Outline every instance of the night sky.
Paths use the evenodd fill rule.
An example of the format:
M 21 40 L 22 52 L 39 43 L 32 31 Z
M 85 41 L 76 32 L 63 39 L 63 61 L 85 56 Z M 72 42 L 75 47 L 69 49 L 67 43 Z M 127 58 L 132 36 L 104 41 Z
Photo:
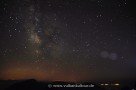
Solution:
M 8 80 L 29 79 L 33 78 L 37 80 L 62 81 L 76 81 L 99 80 L 107 80 L 128 79 L 135 78 L 136 74 L 136 21 L 135 6 L 133 0 L 0 0 L 0 79 Z

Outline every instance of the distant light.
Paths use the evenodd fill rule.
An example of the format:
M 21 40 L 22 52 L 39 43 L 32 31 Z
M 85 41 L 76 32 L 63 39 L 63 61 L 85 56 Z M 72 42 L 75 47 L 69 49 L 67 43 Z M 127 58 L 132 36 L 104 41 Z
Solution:
M 105 84 L 105 86 L 108 86 L 110 84 Z
M 103 86 L 105 84 L 100 84 Z
M 117 83 L 113 85 L 119 86 L 121 84 Z

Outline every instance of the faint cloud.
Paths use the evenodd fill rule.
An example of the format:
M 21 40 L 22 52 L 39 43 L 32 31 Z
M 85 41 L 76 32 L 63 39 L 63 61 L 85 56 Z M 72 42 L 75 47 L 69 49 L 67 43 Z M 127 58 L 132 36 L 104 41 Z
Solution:
M 101 53 L 101 57 L 106 58 L 108 58 L 109 54 L 107 51 L 102 51 Z
M 116 60 L 117 58 L 118 57 L 116 53 L 110 53 L 107 51 L 102 51 L 100 54 L 101 57 L 103 58 L 107 58 L 112 60 Z
M 117 58 L 117 54 L 115 53 L 111 53 L 109 56 L 110 59 L 112 60 L 116 60 Z

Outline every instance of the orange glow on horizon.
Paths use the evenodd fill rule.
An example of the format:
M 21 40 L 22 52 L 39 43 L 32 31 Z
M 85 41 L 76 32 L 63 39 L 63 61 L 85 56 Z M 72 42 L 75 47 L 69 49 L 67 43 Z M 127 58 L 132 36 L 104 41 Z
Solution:
M 6 66 L 4 67 L 7 67 L 3 69 L 1 73 L 0 71 L 0 76 L 1 74 L 0 78 L 6 80 L 21 80 L 30 79 L 34 79 L 42 81 L 57 81 L 72 82 L 77 82 L 83 79 L 84 76 L 85 78 L 85 75 L 80 74 L 80 75 L 76 72 L 74 72 L 62 70 L 57 69 L 54 64 L 50 65 L 45 63 L 41 63 L 41 68 L 36 68 L 37 65 L 33 64 L 21 63 L 12 61 L 14 62 L 10 63 Z M 48 67 L 49 69 L 46 68 Z

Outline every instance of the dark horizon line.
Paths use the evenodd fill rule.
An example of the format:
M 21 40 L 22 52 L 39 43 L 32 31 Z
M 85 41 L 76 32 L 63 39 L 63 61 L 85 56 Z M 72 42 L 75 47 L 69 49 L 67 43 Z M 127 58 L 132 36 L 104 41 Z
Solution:
M 40 80 L 32 78 L 28 79 L 0 79 L 0 81 L 22 81 L 33 80 L 39 82 L 62 82 L 66 83 L 64 82 L 68 83 L 66 82 L 71 83 L 82 83 L 89 82 L 87 83 L 96 82 L 123 82 L 127 81 L 128 82 L 136 82 L 136 79 L 122 79 L 118 80 L 120 79 L 116 79 L 112 80 L 114 79 L 109 80 L 105 79 L 106 80 L 102 79 L 104 80 L 85 80 L 73 81 L 75 80 L 71 81 L 69 81 L 65 80 L 67 81 L 63 80 Z

